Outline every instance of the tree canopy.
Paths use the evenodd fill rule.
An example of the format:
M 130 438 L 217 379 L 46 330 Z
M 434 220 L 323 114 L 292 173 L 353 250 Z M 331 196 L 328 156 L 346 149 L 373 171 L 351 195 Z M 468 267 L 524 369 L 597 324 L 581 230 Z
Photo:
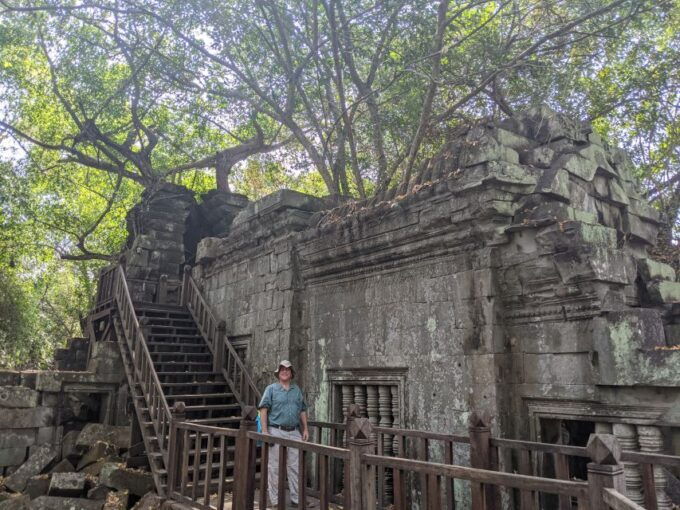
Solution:
M 253 198 L 286 186 L 317 194 L 367 197 L 408 179 L 423 160 L 438 151 L 446 137 L 460 125 L 480 117 L 497 118 L 542 103 L 591 121 L 599 134 L 629 150 L 638 167 L 644 194 L 665 214 L 667 243 L 677 242 L 680 205 L 679 136 L 680 0 L 627 0 L 266 0 L 249 2 L 218 0 L 0 0 L 0 284 L 18 298 L 0 304 L 13 317 L 49 338 L 76 333 L 78 315 L 86 309 L 95 270 L 117 253 L 124 241 L 124 215 L 143 190 L 164 181 L 181 183 L 199 192 L 215 188 L 243 192 Z M 71 309 L 48 313 L 60 296 L 72 291 L 80 296 Z

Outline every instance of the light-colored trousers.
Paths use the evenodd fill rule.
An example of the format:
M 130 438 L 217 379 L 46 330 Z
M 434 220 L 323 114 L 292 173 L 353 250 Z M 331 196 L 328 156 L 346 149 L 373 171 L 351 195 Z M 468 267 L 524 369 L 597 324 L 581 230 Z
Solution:
M 269 450 L 268 471 L 268 491 L 270 502 L 273 506 L 278 503 L 278 487 L 279 465 L 279 446 L 270 444 Z M 299 449 L 288 449 L 287 450 L 287 473 L 291 502 L 298 503 L 298 485 L 299 463 Z M 286 439 L 301 440 L 302 436 L 299 430 L 287 431 L 272 427 L 268 427 L 268 431 L 270 435 Z

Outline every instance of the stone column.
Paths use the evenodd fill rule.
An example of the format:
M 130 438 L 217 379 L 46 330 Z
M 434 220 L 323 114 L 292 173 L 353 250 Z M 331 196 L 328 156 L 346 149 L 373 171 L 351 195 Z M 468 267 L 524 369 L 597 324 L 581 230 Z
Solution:
M 360 417 L 367 417 L 366 410 L 366 387 L 363 385 L 354 385 L 354 403 L 358 405 L 360 409 Z
M 595 434 L 612 434 L 612 424 L 607 422 L 599 422 L 595 423 Z
M 629 499 L 639 504 L 644 504 L 644 499 L 642 492 L 642 480 L 640 470 L 638 464 L 630 462 L 623 462 L 625 473 L 625 477 L 626 493 Z M 612 432 L 617 439 L 620 445 L 622 450 L 626 450 L 635 451 L 639 450 L 637 432 L 634 425 L 618 423 L 612 426 Z
M 346 417 L 348 410 L 349 405 L 353 403 L 353 396 L 354 394 L 353 387 L 344 383 L 341 387 L 342 397 L 342 402 L 341 406 L 342 410 L 342 415 Z
M 638 438 L 641 453 L 663 453 L 663 439 L 660 428 L 654 426 L 637 426 Z M 663 466 L 658 466 L 654 465 L 654 478 L 656 490 L 657 502 L 657 508 L 660 510 L 671 510 L 672 504 L 665 491 L 667 480 Z
M 400 416 L 399 403 L 398 386 L 394 386 L 390 386 L 391 401 L 392 413 L 392 417 L 393 421 L 392 426 L 394 428 L 401 428 Z M 393 441 L 393 452 L 395 456 L 398 455 L 398 443 L 397 436 L 394 436 Z
M 381 385 L 379 388 L 379 412 L 380 418 L 379 423 L 380 427 L 387 428 L 392 427 L 392 402 L 390 386 Z M 384 477 L 385 489 L 385 496 L 388 502 L 392 502 L 393 497 L 392 482 L 392 471 L 386 468 Z M 393 436 L 384 433 L 383 438 L 383 455 L 388 456 L 392 454 L 392 446 Z
M 370 385 L 366 387 L 367 394 L 366 399 L 366 413 L 370 423 L 372 427 L 377 427 L 379 422 L 378 405 L 378 387 L 374 385 Z M 372 440 L 376 438 L 376 434 L 374 431 Z

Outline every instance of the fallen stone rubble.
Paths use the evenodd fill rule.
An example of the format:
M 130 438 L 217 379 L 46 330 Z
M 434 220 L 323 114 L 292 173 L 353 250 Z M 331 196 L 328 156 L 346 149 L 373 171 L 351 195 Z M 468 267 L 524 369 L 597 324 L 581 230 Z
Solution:
M 70 432 L 70 443 L 59 448 L 47 444 L 33 450 L 26 461 L 9 475 L 0 478 L 0 510 L 159 510 L 163 501 L 154 491 L 154 482 L 151 473 L 143 469 L 126 467 L 130 465 L 138 465 L 139 455 L 135 455 L 141 448 L 130 444 L 130 428 L 88 423 L 83 430 Z

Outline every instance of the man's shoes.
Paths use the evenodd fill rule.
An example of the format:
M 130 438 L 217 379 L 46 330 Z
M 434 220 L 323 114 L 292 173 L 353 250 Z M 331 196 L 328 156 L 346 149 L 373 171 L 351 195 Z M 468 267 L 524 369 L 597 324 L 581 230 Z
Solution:
M 294 502 L 292 501 L 291 500 L 290 505 L 293 508 L 297 508 L 298 506 L 298 502 Z

